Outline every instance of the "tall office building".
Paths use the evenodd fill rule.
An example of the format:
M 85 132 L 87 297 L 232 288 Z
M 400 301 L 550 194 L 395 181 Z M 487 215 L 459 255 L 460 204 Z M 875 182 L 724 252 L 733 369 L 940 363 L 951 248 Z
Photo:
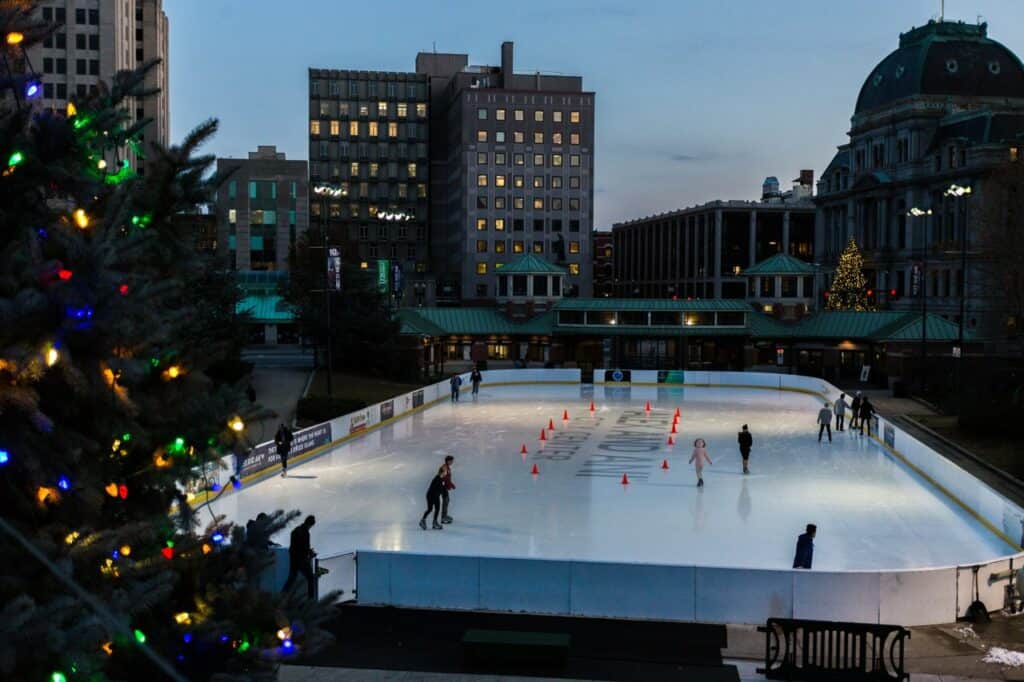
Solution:
M 374 269 L 387 260 L 384 269 L 399 294 L 403 288 L 413 288 L 420 299 L 422 279 L 428 268 L 428 114 L 426 77 L 413 73 L 309 69 L 309 127 L 310 219 L 312 227 L 327 230 L 332 243 L 342 245 L 344 260 Z M 395 266 L 403 275 L 393 275 Z
M 308 173 L 306 160 L 286 160 L 285 154 L 277 151 L 275 146 L 259 146 L 256 152 L 250 152 L 247 159 L 223 158 L 217 160 L 217 172 L 234 171 L 218 192 L 216 205 L 217 225 L 216 252 L 234 270 L 288 270 L 289 248 L 308 227 Z
M 61 25 L 56 32 L 41 44 L 28 49 L 28 56 L 32 66 L 42 76 L 43 88 L 41 103 L 46 108 L 63 109 L 69 99 L 84 98 L 102 82 L 109 83 L 116 72 L 133 69 L 149 60 L 158 58 L 162 61 L 147 75 L 146 86 L 161 90 L 157 95 L 140 102 L 130 102 L 135 121 L 149 116 L 153 121 L 143 134 L 143 143 L 157 142 L 166 145 L 169 137 L 168 22 L 160 0 L 42 0 L 39 11 L 43 20 Z M 145 161 L 127 153 L 139 174 L 145 174 Z
M 431 237 L 440 303 L 483 302 L 494 300 L 501 266 L 521 254 L 532 253 L 566 268 L 565 292 L 582 296 L 592 296 L 592 262 L 594 135 L 594 93 L 583 90 L 582 77 L 514 73 L 512 42 L 501 44 L 501 66 L 471 66 L 465 54 L 419 53 L 416 59 L 416 72 L 429 80 L 431 105 Z

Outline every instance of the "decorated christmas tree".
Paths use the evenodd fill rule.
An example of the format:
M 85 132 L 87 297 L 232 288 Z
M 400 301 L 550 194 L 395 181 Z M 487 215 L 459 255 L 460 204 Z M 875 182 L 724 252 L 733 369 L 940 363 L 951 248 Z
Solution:
M 866 279 L 863 273 L 863 260 L 855 241 L 852 237 L 840 258 L 834 274 L 826 308 L 833 311 L 867 311 L 872 309 L 868 300 Z
M 275 512 L 262 521 L 257 540 L 204 509 L 193 509 L 191 490 L 204 488 L 198 473 L 249 447 L 238 385 L 212 380 L 209 370 L 237 353 L 238 330 L 221 307 L 232 298 L 229 283 L 172 220 L 174 214 L 209 200 L 222 178 L 208 175 L 212 157 L 193 155 L 217 127 L 213 120 L 198 127 L 178 147 L 153 146 L 142 177 L 132 168 L 147 121 L 131 121 L 134 103 L 146 96 L 144 74 L 153 64 L 117 75 L 111 84 L 55 113 L 36 103 L 40 85 L 24 50 L 52 32 L 29 2 L 0 0 L 0 229 L 0 566 L 0 680 L 273 679 L 276 661 L 315 646 L 327 637 L 317 626 L 330 612 L 326 602 L 307 602 L 303 595 L 260 592 L 258 575 L 270 559 L 263 540 L 299 514 Z

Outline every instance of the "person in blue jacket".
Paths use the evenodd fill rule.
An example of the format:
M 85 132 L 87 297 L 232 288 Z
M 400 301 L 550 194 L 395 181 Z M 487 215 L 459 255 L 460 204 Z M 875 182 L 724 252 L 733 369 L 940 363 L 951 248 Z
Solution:
M 812 524 L 808 524 L 805 532 L 798 537 L 795 556 L 793 564 L 793 568 L 811 569 L 813 558 L 813 541 L 816 534 L 816 525 Z
M 458 402 L 459 400 L 460 388 L 463 382 L 461 376 L 456 374 L 450 378 L 451 396 L 451 402 Z

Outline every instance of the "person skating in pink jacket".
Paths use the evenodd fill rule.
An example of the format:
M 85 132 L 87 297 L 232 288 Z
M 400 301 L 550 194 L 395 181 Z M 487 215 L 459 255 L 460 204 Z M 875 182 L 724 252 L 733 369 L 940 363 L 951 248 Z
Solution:
M 703 439 L 699 438 L 694 441 L 694 449 L 689 462 L 694 464 L 696 474 L 698 478 L 697 486 L 702 488 L 703 484 L 702 472 L 705 464 L 705 462 L 709 465 L 713 463 L 706 450 L 706 443 Z

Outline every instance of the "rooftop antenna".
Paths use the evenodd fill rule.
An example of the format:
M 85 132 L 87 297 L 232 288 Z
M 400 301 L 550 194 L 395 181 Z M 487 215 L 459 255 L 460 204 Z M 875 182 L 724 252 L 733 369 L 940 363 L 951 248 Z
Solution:
M 944 8 L 945 0 L 940 0 L 940 22 L 944 21 Z

